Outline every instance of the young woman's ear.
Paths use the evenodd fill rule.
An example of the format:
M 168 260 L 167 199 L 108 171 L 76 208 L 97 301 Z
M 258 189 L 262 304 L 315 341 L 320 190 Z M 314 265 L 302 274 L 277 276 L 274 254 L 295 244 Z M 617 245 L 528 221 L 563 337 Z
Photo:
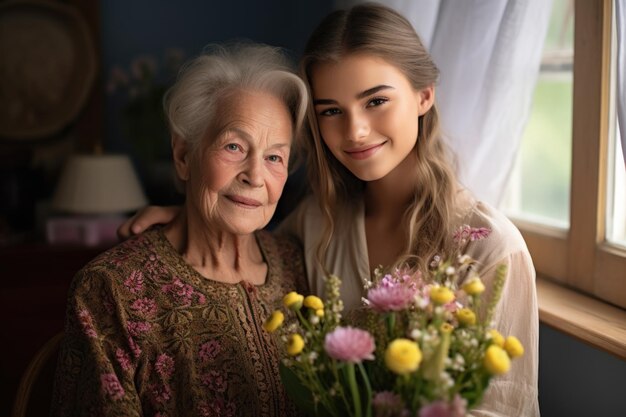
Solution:
M 431 86 L 426 87 L 418 92 L 418 115 L 421 116 L 428 112 L 434 103 L 435 97 L 435 90 L 434 85 L 429 85 Z
M 182 181 L 187 181 L 189 178 L 190 165 L 188 151 L 189 153 L 188 145 L 186 141 L 179 137 L 174 135 L 171 140 L 172 151 L 174 163 L 178 178 Z

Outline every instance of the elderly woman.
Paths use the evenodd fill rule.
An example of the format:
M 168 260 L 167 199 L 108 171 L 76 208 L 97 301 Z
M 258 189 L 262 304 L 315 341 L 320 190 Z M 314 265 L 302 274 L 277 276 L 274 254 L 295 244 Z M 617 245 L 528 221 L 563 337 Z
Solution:
M 163 101 L 171 132 L 174 165 L 186 195 L 185 206 L 176 220 L 165 227 L 149 229 L 99 256 L 78 273 L 71 286 L 64 344 L 59 358 L 52 415 L 108 415 L 141 416 L 210 415 L 281 416 L 293 413 L 278 376 L 279 353 L 274 340 L 261 326 L 285 293 L 293 290 L 306 291 L 301 248 L 291 240 L 261 231 L 273 215 L 287 177 L 290 149 L 304 117 L 307 90 L 301 80 L 290 71 L 285 59 L 274 47 L 255 45 L 222 46 L 189 62 Z

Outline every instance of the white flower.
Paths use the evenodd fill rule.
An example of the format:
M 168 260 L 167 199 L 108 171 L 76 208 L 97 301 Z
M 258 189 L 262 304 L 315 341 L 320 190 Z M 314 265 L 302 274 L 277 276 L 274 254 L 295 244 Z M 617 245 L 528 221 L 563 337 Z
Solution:
M 456 271 L 454 267 L 450 266 L 448 266 L 445 271 L 446 275 L 450 276 L 454 275 Z

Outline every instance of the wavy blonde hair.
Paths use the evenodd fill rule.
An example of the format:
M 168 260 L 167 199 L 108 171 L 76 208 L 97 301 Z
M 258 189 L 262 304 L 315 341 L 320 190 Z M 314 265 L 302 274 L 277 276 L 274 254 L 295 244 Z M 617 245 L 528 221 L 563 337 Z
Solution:
M 409 22 L 394 10 L 378 4 L 369 3 L 333 12 L 324 19 L 309 38 L 300 65 L 300 74 L 310 88 L 311 82 L 311 70 L 317 62 L 337 62 L 348 54 L 363 53 L 381 58 L 401 70 L 417 92 L 437 82 L 439 71 Z M 450 153 L 439 132 L 438 109 L 434 106 L 415 123 L 420 123 L 417 141 L 414 150 L 418 161 L 415 167 L 417 178 L 413 199 L 405 211 L 403 222 L 407 231 L 404 253 L 399 257 L 394 266 L 407 266 L 424 270 L 432 257 L 437 254 L 445 256 L 452 250 L 452 222 L 456 181 L 450 158 Z M 312 94 L 310 100 L 307 115 L 310 124 L 306 142 L 309 176 L 313 190 L 318 198 L 326 223 L 322 239 L 318 246 L 317 257 L 322 266 L 328 247 L 337 227 L 338 206 L 352 204 L 362 196 L 365 183 L 356 177 L 335 158 L 324 142 L 321 136 L 312 102 Z

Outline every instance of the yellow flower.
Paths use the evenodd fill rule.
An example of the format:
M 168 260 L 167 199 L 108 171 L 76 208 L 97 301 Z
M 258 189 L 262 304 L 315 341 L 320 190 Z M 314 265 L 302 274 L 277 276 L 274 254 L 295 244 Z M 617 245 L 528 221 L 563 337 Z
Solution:
M 443 323 L 440 327 L 440 331 L 444 334 L 450 334 L 454 329 L 454 328 L 451 324 L 447 323 Z
M 304 346 L 304 341 L 302 337 L 298 334 L 293 334 L 289 336 L 287 343 L 287 353 L 291 356 L 295 356 L 299 354 L 303 350 Z
M 498 375 L 506 373 L 510 368 L 510 359 L 505 350 L 494 344 L 489 346 L 486 351 L 484 359 L 484 365 L 488 372 L 493 375 Z
M 491 329 L 487 332 L 491 337 L 492 343 L 502 348 L 504 347 L 504 345 L 505 341 L 503 336 L 495 329 Z
M 470 295 L 478 295 L 484 292 L 485 288 L 484 284 L 483 283 L 479 277 L 475 277 L 473 278 L 472 278 L 466 283 L 462 286 L 463 291 L 467 294 Z
M 319 310 L 324 308 L 324 305 L 321 299 L 316 296 L 312 295 L 310 295 L 304 298 L 304 306 L 314 310 Z
M 460 323 L 464 325 L 470 326 L 475 324 L 476 322 L 476 316 L 474 312 L 470 309 L 468 308 L 463 308 L 458 310 L 457 309 L 456 316 L 457 318 Z
M 449 289 L 445 287 L 441 286 L 433 286 L 430 291 L 430 299 L 435 303 L 439 305 L 446 304 L 454 300 L 454 293 Z
M 401 375 L 416 371 L 422 359 L 422 353 L 419 347 L 415 342 L 408 339 L 398 338 L 391 342 L 386 349 L 384 358 L 386 366 L 393 372 Z
M 324 317 L 324 313 L 325 314 L 323 309 L 319 309 L 315 310 L 315 316 L 322 318 L 320 317 Z
M 510 358 L 515 358 L 523 355 L 524 352 L 524 348 L 520 341 L 514 336 L 508 336 L 504 343 L 504 350 L 506 351 Z
M 263 325 L 263 329 L 268 332 L 273 332 L 280 327 L 284 320 L 284 315 L 280 310 L 276 310 L 266 320 Z
M 302 306 L 304 297 L 296 292 L 292 291 L 284 296 L 283 299 L 283 303 L 285 307 L 294 310 L 299 310 Z

